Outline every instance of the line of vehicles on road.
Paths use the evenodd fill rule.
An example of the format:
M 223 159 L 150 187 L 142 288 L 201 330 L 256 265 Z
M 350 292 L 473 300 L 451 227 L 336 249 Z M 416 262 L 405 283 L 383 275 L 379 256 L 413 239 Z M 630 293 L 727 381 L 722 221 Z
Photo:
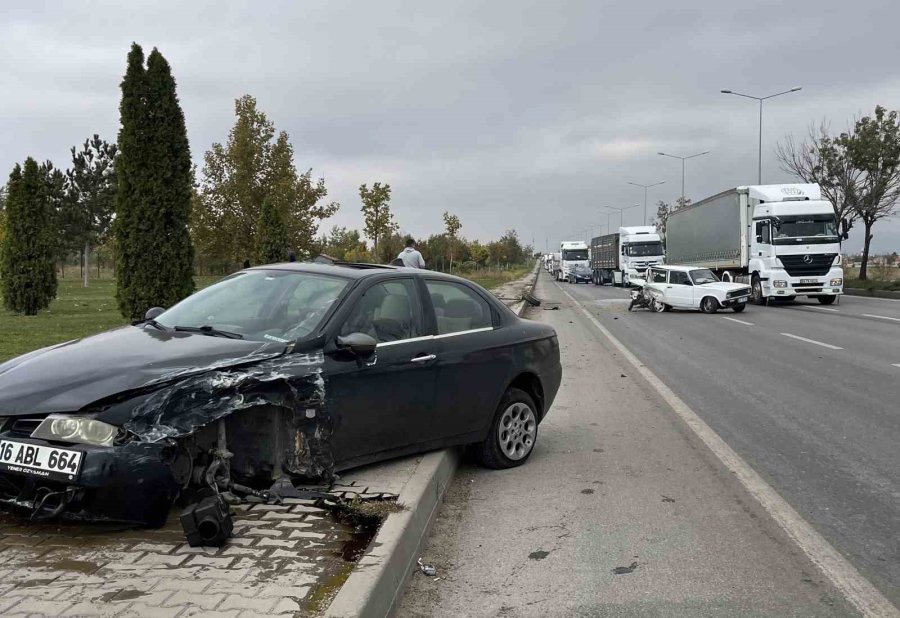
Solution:
M 582 241 L 563 241 L 558 253 L 544 255 L 544 268 L 558 281 L 645 287 L 654 301 L 652 309 L 663 311 L 673 308 L 695 308 L 712 312 L 725 307 L 741 312 L 750 298 L 758 304 L 765 304 L 771 299 L 792 300 L 799 296 L 815 298 L 822 304 L 831 305 L 843 292 L 840 242 L 847 237 L 847 221 L 838 222 L 831 204 L 822 198 L 820 187 L 815 184 L 779 184 L 736 187 L 672 212 L 668 217 L 662 234 L 653 226 L 623 226 L 615 233 L 592 238 L 589 244 Z

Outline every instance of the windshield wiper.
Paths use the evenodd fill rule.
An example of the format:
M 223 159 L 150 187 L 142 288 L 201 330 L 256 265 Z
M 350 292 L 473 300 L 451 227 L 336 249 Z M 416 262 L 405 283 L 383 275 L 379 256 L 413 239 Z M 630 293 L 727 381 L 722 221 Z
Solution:
M 177 326 L 173 327 L 175 331 L 197 333 L 211 336 L 215 336 L 233 339 L 241 339 L 245 338 L 242 334 L 221 330 L 215 328 L 209 325 L 203 325 L 198 327 L 188 326 Z

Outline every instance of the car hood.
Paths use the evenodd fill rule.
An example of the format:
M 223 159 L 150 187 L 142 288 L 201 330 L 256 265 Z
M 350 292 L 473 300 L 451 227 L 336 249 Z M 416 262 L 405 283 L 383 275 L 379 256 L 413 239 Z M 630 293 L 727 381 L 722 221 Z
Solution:
M 77 411 L 94 402 L 127 391 L 139 388 L 166 377 L 212 366 L 221 367 L 262 358 L 270 358 L 285 351 L 286 344 L 222 338 L 200 334 L 165 332 L 149 326 L 128 326 L 119 329 L 41 349 L 0 364 L 0 416 Z
M 726 282 L 717 282 L 713 283 L 708 283 L 697 286 L 699 287 L 709 289 L 715 289 L 727 292 L 743 289 L 750 290 L 749 286 L 745 284 Z

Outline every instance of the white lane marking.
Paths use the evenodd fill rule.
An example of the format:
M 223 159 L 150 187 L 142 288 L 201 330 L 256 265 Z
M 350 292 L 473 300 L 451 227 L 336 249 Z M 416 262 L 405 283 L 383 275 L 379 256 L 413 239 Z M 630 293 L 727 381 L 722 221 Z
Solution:
M 579 307 L 586 317 L 622 354 L 653 387 L 683 421 L 706 445 L 744 487 L 773 518 L 806 555 L 864 616 L 874 618 L 900 618 L 900 611 L 867 580 L 808 523 L 714 431 L 582 305 L 561 287 L 556 285 L 568 298 Z
M 720 316 L 724 319 L 734 322 L 749 326 L 754 326 L 754 324 L 749 322 L 738 319 L 725 316 Z
M 798 307 L 805 309 L 810 309 L 823 311 L 834 312 L 841 312 L 837 309 L 808 305 L 801 305 Z
M 887 316 L 874 315 L 870 314 L 862 314 L 864 318 L 865 317 L 875 318 L 880 319 L 889 320 L 893 321 L 900 322 L 900 318 L 891 317 Z
M 798 340 L 817 345 L 823 347 L 835 350 L 842 350 L 843 348 L 803 337 L 795 335 L 788 333 L 780 333 L 781 335 Z

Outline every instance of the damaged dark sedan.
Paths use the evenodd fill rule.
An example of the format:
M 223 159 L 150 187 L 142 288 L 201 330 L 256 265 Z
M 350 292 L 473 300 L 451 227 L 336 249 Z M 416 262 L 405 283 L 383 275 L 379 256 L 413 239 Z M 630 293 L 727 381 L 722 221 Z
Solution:
M 169 310 L 151 309 L 142 323 L 28 353 L 0 366 L 0 504 L 30 513 L 36 519 L 55 517 L 161 526 L 176 500 L 193 492 L 214 491 L 274 500 L 286 489 L 327 485 L 336 471 L 384 459 L 454 445 L 468 445 L 486 467 L 505 468 L 522 464 L 533 451 L 538 429 L 555 396 L 561 380 L 558 340 L 552 327 L 519 318 L 482 288 L 462 279 L 434 272 L 365 265 L 288 264 L 246 269 L 192 295 Z

